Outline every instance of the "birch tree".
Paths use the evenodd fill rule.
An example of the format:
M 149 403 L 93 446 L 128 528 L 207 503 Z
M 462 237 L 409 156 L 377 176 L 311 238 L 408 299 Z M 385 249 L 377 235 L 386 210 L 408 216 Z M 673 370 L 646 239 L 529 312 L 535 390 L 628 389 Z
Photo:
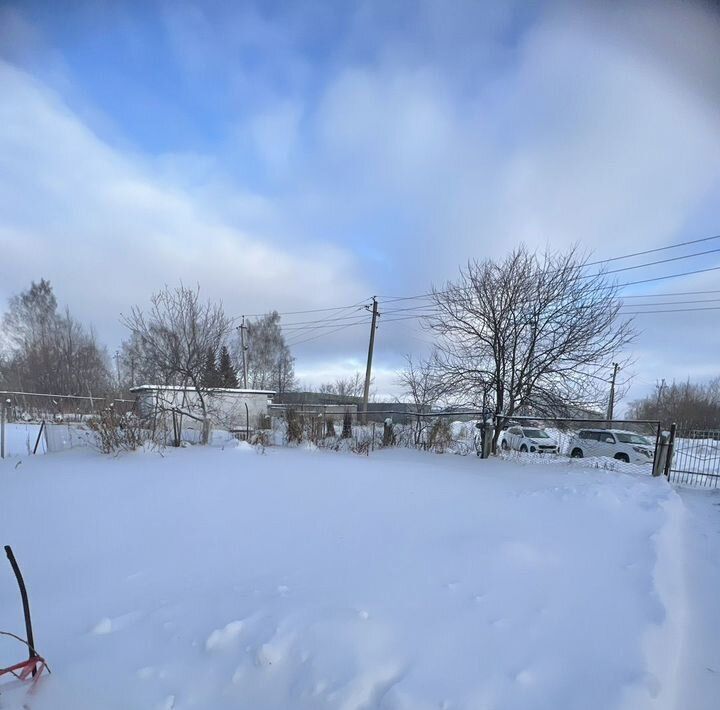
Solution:
M 210 389 L 206 382 L 208 351 L 217 352 L 230 333 L 230 321 L 225 314 L 221 303 L 201 302 L 199 288 L 191 289 L 182 285 L 175 288 L 166 287 L 152 296 L 150 301 L 151 305 L 147 312 L 138 306 L 121 319 L 139 345 L 138 355 L 148 361 L 141 364 L 144 369 L 159 372 L 166 383 L 186 388 L 195 395 L 188 403 L 188 408 L 197 408 L 203 423 L 202 443 L 207 443 L 209 438 Z

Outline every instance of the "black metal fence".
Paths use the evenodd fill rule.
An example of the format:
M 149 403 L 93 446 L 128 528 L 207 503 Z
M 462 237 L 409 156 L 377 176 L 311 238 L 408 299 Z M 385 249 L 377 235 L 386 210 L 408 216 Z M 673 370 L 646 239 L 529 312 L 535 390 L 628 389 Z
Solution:
M 709 488 L 715 488 L 720 487 L 720 429 L 704 429 L 686 428 L 681 425 L 677 426 L 673 425 L 671 429 L 669 442 L 670 452 L 666 473 L 669 480 L 675 483 L 696 487 Z

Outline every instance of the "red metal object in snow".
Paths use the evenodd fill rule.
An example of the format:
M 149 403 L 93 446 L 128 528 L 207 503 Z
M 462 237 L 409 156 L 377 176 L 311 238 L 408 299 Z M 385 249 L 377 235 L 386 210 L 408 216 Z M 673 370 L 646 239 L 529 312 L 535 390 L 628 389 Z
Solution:
M 5 550 L 16 577 L 20 591 L 22 601 L 27 637 L 27 641 L 12 633 L 0 631 L 1 635 L 11 637 L 25 644 L 29 650 L 29 657 L 25 660 L 6 668 L 0 668 L 0 678 L 4 675 L 10 675 L 22 681 L 26 680 L 28 676 L 32 676 L 32 686 L 37 683 L 43 670 L 50 672 L 46 662 L 35 650 L 29 604 L 27 593 L 23 578 L 16 560 L 10 546 L 6 545 Z
M 35 655 L 26 660 L 5 668 L 0 668 L 0 676 L 7 674 L 11 675 L 20 680 L 27 680 L 28 676 L 32 675 L 32 687 L 37 683 L 43 670 L 49 670 L 44 659 L 38 655 Z

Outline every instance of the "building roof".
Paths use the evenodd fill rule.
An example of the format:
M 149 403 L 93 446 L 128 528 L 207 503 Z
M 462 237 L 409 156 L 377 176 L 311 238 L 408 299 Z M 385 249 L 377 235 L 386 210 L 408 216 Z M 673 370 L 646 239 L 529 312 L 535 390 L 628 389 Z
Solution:
M 183 391 L 192 392 L 196 388 L 190 387 L 163 385 L 150 385 L 146 384 L 130 388 L 130 392 L 135 393 L 159 391 Z M 203 388 L 203 391 L 234 394 L 250 394 L 275 395 L 274 391 L 268 390 L 229 388 Z

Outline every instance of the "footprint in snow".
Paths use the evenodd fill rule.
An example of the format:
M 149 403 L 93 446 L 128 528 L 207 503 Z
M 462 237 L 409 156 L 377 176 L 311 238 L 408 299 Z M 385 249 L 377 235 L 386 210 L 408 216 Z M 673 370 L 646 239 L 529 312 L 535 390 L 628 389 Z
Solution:
M 236 620 L 229 623 L 223 628 L 214 630 L 209 636 L 206 641 L 206 650 L 211 651 L 223 650 L 231 647 L 242 631 L 245 623 L 241 620 Z
M 95 635 L 106 635 L 120 630 L 126 627 L 140 617 L 140 612 L 130 612 L 113 618 L 104 617 L 91 629 L 91 633 Z

